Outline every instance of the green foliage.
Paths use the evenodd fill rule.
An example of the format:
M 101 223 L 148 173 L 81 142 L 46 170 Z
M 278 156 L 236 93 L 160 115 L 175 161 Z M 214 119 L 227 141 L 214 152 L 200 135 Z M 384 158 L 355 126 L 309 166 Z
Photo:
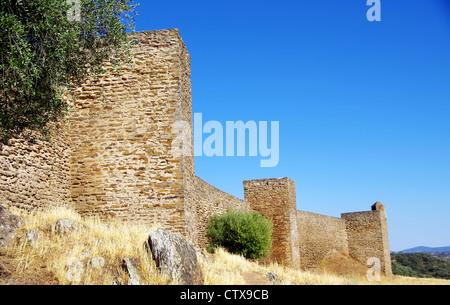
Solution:
M 450 261 L 435 257 L 427 253 L 391 253 L 392 267 L 393 273 L 399 275 L 405 276 L 422 277 L 430 277 L 446 279 L 450 279 Z
M 223 247 L 231 253 L 242 255 L 247 258 L 257 259 L 266 257 L 269 254 L 272 242 L 272 223 L 257 212 L 246 213 L 238 211 L 231 211 L 225 214 L 213 216 L 210 220 L 207 230 L 207 235 L 211 244 L 209 250 L 214 249 L 219 246 Z
M 103 62 L 108 59 L 118 62 L 127 58 L 130 50 L 126 32 L 134 28 L 133 14 L 136 7 L 131 0 L 0 0 L 0 137 L 4 139 L 27 130 L 48 133 L 50 127 L 66 115 L 69 108 L 62 96 L 73 86 L 78 85 L 91 73 L 99 73 Z M 81 4 L 76 7 L 75 2 Z

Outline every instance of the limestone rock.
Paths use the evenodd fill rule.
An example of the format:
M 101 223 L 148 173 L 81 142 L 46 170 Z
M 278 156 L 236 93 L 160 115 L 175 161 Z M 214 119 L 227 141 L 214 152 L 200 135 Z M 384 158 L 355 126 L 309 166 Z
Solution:
M 18 230 L 25 222 L 19 217 L 10 212 L 6 207 L 0 205 L 0 248 L 4 248 L 10 246 L 14 240 L 16 234 Z
M 54 232 L 63 235 L 67 235 L 80 229 L 82 226 L 81 224 L 71 219 L 59 219 L 54 225 Z
M 123 269 L 127 272 L 129 276 L 128 285 L 140 285 L 140 279 L 138 271 L 135 260 L 131 258 L 125 258 L 122 265 Z
M 211 257 L 206 254 L 201 250 L 197 248 L 194 248 L 196 252 L 197 256 L 197 260 L 198 262 L 202 262 L 206 264 L 211 264 L 212 262 L 212 261 Z
M 0 262 L 0 278 L 9 278 L 11 276 L 11 272 L 3 265 Z
M 95 257 L 91 259 L 90 258 L 89 264 L 92 270 L 104 268 L 102 267 L 104 266 L 106 261 L 105 260 L 103 257 Z
M 169 232 L 162 229 L 158 229 L 149 235 L 148 243 L 152 256 L 155 261 L 157 267 L 168 275 L 171 280 L 177 279 L 181 285 L 199 285 L 203 284 L 203 281 L 200 267 L 198 263 L 196 250 L 182 237 L 178 234 Z
M 277 274 L 273 272 L 270 271 L 266 273 L 266 278 L 271 285 L 275 285 L 280 282 L 280 280 Z
M 37 229 L 33 229 L 26 231 L 20 239 L 23 243 L 30 245 L 32 247 L 34 246 L 37 241 L 41 238 L 42 238 L 42 233 Z
M 83 265 L 83 264 L 79 259 L 75 258 L 72 258 L 67 261 L 66 266 L 66 277 L 68 281 L 73 282 L 80 282 L 81 280 L 81 276 L 84 270 Z

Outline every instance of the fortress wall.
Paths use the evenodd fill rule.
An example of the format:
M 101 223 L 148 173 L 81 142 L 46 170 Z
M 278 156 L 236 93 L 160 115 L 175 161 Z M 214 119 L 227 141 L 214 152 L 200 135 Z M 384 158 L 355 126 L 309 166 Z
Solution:
M 0 146 L 0 203 L 16 207 L 27 211 L 59 205 L 67 204 L 70 200 L 70 172 L 69 159 L 70 155 L 68 142 L 63 132 L 54 136 L 51 142 L 39 140 L 31 142 L 23 137 L 19 137 L 11 139 L 8 144 Z
M 195 172 L 194 156 L 193 137 L 193 124 L 192 103 L 191 82 L 190 78 L 191 74 L 190 60 L 190 56 L 186 47 L 183 43 L 179 51 L 180 63 L 180 78 L 178 91 L 177 95 L 179 96 L 175 114 L 175 126 L 172 128 L 176 135 L 175 139 L 172 143 L 172 148 L 177 146 L 180 160 L 180 169 L 183 177 L 182 182 L 182 192 L 184 211 L 184 217 L 186 230 L 185 235 L 190 242 L 194 244 L 198 243 L 199 234 L 197 224 L 199 217 L 197 214 L 197 202 L 192 200 L 192 192 L 196 190 L 194 183 L 196 179 Z
M 217 215 L 223 214 L 231 210 L 238 210 L 247 212 L 251 210 L 249 203 L 216 188 L 196 176 L 194 187 L 193 198 L 192 198 L 197 208 L 197 225 L 196 230 L 198 234 L 198 247 L 204 248 L 208 245 L 208 241 L 205 235 L 210 218 L 214 215 L 219 214 Z
M 164 30 L 136 33 L 131 36 L 135 43 L 132 67 L 124 66 L 120 75 L 109 68 L 109 72 L 96 78 L 92 78 L 76 91 L 78 99 L 74 101 L 77 111 L 73 114 L 70 132 L 70 139 L 73 149 L 71 160 L 71 196 L 75 207 L 82 215 L 99 215 L 105 218 L 113 217 L 128 221 L 160 225 L 164 228 L 184 234 L 186 230 L 183 196 L 186 173 L 194 167 L 173 151 L 172 144 L 178 133 L 173 127 L 175 122 L 188 116 L 185 112 L 186 108 L 190 108 L 190 78 L 189 57 L 178 30 Z
M 0 147 L 0 202 L 26 210 L 68 203 L 83 215 L 93 215 L 158 226 L 183 235 L 194 245 L 202 247 L 207 246 L 206 229 L 210 217 L 231 210 L 256 211 L 273 222 L 273 243 L 271 260 L 295 268 L 316 266 L 331 248 L 349 254 L 365 264 L 370 257 L 379 257 L 383 273 L 392 275 L 385 210 L 379 202 L 374 205 L 371 212 L 345 213 L 341 219 L 296 210 L 295 182 L 287 178 L 244 181 L 245 200 L 241 200 L 210 185 L 195 175 L 193 148 L 192 107 L 190 73 L 190 56 L 177 29 L 134 33 L 130 37 L 135 44 L 132 66 L 123 66 L 120 74 L 107 65 L 108 73 L 88 80 L 76 92 L 78 99 L 72 101 L 74 108 L 69 123 L 63 126 L 61 134 L 53 137 L 51 142 L 39 141 L 32 143 L 22 138 L 11 139 L 10 144 Z
M 288 178 L 281 178 L 277 179 L 268 179 L 244 181 L 245 200 L 249 202 L 251 208 L 270 220 L 273 224 L 273 243 L 271 251 L 272 252 L 271 259 L 290 267 L 296 268 L 300 267 L 299 244 L 296 209 L 296 200 L 295 183 Z
M 333 249 L 342 253 L 349 254 L 345 221 L 343 219 L 302 211 L 297 211 L 297 221 L 299 234 L 300 254 L 301 267 L 307 269 L 317 267 L 329 251 Z
M 387 222 L 384 210 L 374 210 L 374 211 L 347 213 L 342 214 L 342 219 L 345 220 L 348 239 L 348 247 L 350 255 L 365 265 L 367 264 L 369 258 L 374 257 L 380 259 L 381 268 L 381 272 L 388 276 L 392 275 L 390 254 L 387 231 Z

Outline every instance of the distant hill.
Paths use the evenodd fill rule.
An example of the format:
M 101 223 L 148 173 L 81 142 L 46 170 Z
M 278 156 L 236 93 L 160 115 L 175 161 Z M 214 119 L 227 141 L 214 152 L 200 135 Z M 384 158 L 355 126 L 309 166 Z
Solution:
M 403 253 L 391 253 L 392 266 L 392 270 L 394 274 L 399 275 L 417 277 L 430 277 L 446 279 L 450 279 L 450 262 L 444 259 L 435 257 L 430 254 L 432 253 Z
M 435 257 L 437 257 L 445 259 L 450 261 L 450 252 L 430 252 L 429 254 Z
M 415 248 L 406 249 L 398 252 L 409 253 L 432 253 L 441 252 L 450 252 L 450 246 L 444 247 L 432 247 L 421 246 L 417 247 L 413 247 Z

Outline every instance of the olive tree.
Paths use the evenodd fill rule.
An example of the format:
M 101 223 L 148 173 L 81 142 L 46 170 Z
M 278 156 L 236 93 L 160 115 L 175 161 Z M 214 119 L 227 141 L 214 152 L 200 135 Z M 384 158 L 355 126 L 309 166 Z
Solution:
M 75 86 L 79 85 L 91 73 L 100 73 L 102 64 L 106 59 L 116 63 L 129 58 L 130 44 L 127 38 L 127 33 L 133 30 L 137 5 L 128 0 L 0 0 L 0 136 L 3 140 L 27 130 L 48 134 L 51 127 L 68 113 L 68 105 L 63 96 Z

